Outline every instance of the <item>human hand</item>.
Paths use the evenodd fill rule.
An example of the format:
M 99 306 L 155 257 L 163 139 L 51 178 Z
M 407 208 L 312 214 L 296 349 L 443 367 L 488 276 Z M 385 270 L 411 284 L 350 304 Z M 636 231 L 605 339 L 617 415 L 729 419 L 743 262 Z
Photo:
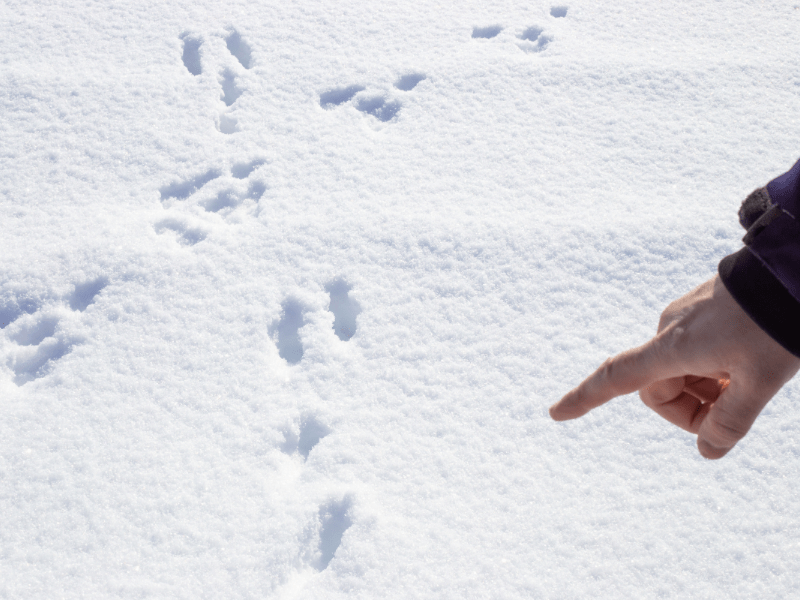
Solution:
M 745 435 L 765 405 L 800 368 L 800 359 L 791 354 L 760 328 L 738 305 L 719 278 L 715 277 L 669 305 L 661 315 L 657 335 L 647 343 L 606 360 L 594 373 L 550 408 L 550 416 L 557 421 L 577 418 L 617 396 L 638 391 L 644 403 L 670 422 L 698 436 L 697 443 L 700 454 L 709 459 L 722 458 Z

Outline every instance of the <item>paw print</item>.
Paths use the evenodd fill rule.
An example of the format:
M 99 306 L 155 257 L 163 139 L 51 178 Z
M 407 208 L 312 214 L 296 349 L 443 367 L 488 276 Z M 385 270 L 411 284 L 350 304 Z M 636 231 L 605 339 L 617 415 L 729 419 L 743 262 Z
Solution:
M 29 382 L 47 376 L 53 369 L 57 361 L 70 352 L 80 339 L 66 332 L 61 326 L 61 321 L 70 316 L 70 311 L 77 313 L 83 312 L 96 301 L 97 296 L 109 284 L 105 276 L 75 284 L 73 291 L 66 300 L 67 307 L 61 301 L 44 306 L 36 300 L 21 295 L 7 299 L 0 306 L 0 328 L 11 343 L 11 349 L 5 362 L 14 374 L 13 380 L 16 385 L 21 386 Z
M 323 109 L 330 110 L 349 103 L 359 111 L 381 122 L 388 122 L 393 120 L 398 114 L 402 106 L 401 100 L 395 92 L 370 91 L 366 87 L 359 85 L 352 85 L 344 87 L 330 89 L 320 94 L 319 103 Z M 418 72 L 410 72 L 401 76 L 394 82 L 393 87 L 401 92 L 410 92 L 422 81 L 426 79 L 426 75 Z

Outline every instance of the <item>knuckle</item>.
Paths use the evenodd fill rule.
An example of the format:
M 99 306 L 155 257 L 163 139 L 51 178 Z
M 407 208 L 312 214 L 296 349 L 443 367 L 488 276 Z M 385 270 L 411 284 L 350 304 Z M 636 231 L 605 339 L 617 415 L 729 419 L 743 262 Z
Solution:
M 639 390 L 639 396 L 642 401 L 647 407 L 651 408 L 655 408 L 658 404 L 657 400 L 649 387 Z
M 618 368 L 616 361 L 612 358 L 607 358 L 598 369 L 598 376 L 603 385 L 613 393 L 616 393 L 615 379 L 617 374 Z
M 749 430 L 749 425 L 740 419 L 736 418 L 725 411 L 719 409 L 714 411 L 710 417 L 705 437 L 711 441 L 721 443 L 717 445 L 731 446 L 743 438 Z

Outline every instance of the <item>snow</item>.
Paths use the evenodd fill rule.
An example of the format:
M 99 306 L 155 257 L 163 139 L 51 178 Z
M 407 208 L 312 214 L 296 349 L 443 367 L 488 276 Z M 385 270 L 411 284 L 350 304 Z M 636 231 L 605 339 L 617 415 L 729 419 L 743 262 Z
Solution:
M 8 2 L 0 6 L 0 212 L 0 596 L 10 598 L 761 598 L 798 596 L 798 386 L 792 382 L 775 398 L 737 449 L 719 463 L 701 459 L 690 436 L 661 421 L 632 396 L 617 400 L 576 422 L 553 424 L 545 409 L 610 355 L 649 339 L 666 304 L 713 275 L 719 258 L 741 246 L 736 210 L 747 193 L 787 169 L 797 157 L 800 69 L 797 35 L 800 6 L 782 2 L 615 3 L 339 2 Z

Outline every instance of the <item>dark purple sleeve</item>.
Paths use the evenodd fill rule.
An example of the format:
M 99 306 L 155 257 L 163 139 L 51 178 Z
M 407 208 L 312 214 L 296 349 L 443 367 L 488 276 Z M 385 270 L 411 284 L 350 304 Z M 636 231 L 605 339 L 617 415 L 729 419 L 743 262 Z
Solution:
M 728 291 L 753 320 L 773 338 L 794 355 L 800 357 L 800 221 L 800 160 L 788 172 L 773 180 L 764 188 L 757 189 L 745 200 L 739 213 L 740 221 L 748 231 L 744 238 L 745 247 L 722 260 L 719 265 L 719 274 Z

